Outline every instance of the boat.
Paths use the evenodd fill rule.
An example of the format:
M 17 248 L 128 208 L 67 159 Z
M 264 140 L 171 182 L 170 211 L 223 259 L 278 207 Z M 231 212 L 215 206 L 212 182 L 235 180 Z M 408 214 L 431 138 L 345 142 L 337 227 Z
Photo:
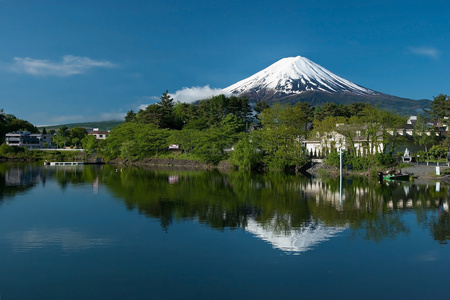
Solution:
M 395 168 L 394 170 L 390 170 L 385 173 L 381 172 L 382 171 L 378 172 L 378 179 L 380 183 L 383 180 L 392 181 L 390 180 L 408 181 L 411 179 L 414 174 L 412 173 L 402 173 L 402 171 L 401 170 L 395 171 Z
M 412 175 L 410 174 L 384 174 L 383 177 L 384 180 L 394 180 L 409 181 Z

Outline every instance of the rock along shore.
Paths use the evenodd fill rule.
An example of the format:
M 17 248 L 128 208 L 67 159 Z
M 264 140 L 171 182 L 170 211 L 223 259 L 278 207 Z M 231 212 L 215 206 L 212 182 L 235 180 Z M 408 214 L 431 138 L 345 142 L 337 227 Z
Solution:
M 115 164 L 130 165 L 150 167 L 165 168 L 187 169 L 196 170 L 206 170 L 215 169 L 228 170 L 233 169 L 233 166 L 226 161 L 220 162 L 217 166 L 203 162 L 194 160 L 182 159 L 177 159 L 169 158 L 165 159 L 159 158 L 147 158 L 142 160 L 137 161 L 127 160 L 115 160 L 107 162 L 110 164 Z

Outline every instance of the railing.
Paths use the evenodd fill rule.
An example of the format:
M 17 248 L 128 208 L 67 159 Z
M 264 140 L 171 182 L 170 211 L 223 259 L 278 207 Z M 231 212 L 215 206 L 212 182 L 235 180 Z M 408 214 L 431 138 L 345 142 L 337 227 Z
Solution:
M 430 166 L 439 166 L 450 167 L 450 163 L 444 162 L 414 162 L 412 163 L 411 164 L 411 165 L 415 165 Z

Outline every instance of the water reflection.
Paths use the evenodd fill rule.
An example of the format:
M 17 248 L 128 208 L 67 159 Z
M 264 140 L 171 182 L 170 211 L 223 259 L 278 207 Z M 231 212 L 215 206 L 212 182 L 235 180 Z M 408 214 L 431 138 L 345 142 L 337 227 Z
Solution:
M 90 184 L 95 195 L 104 186 L 115 196 L 123 201 L 127 209 L 134 210 L 150 218 L 159 219 L 163 231 L 169 231 L 172 223 L 181 220 L 194 220 L 217 230 L 241 228 L 270 243 L 275 248 L 285 251 L 303 252 L 347 229 L 370 240 L 379 241 L 410 233 L 410 227 L 405 221 L 404 214 L 409 213 L 415 214 L 417 224 L 428 229 L 433 238 L 440 243 L 447 243 L 450 238 L 449 194 L 448 185 L 441 184 L 437 190 L 435 184 L 423 184 L 393 182 L 381 184 L 364 178 L 347 178 L 343 183 L 343 192 L 341 201 L 339 180 L 317 180 L 305 177 L 280 174 L 259 175 L 243 173 L 222 174 L 216 171 L 183 171 L 147 170 L 140 168 L 127 168 L 120 172 L 111 166 L 97 166 L 46 168 L 40 165 L 29 165 L 0 164 L 0 202 L 6 198 L 12 199 L 16 193 L 23 192 L 49 180 L 55 180 L 63 190 L 69 185 Z M 78 237 L 63 230 L 42 235 L 35 231 L 19 234 L 22 238 L 15 244 L 32 245 L 39 245 L 39 242 L 24 243 L 34 237 L 38 240 L 67 245 L 66 238 L 80 241 L 78 245 L 99 245 L 108 241 Z
M 307 225 L 300 229 L 282 233 L 278 233 L 273 231 L 271 226 L 265 227 L 258 223 L 257 221 L 250 219 L 245 229 L 261 239 L 270 243 L 275 248 L 288 252 L 301 253 L 312 249 L 319 244 L 328 240 L 337 235 L 346 229 L 345 227 L 334 227 L 326 226 L 322 223 L 311 220 L 310 224 Z
M 69 252 L 80 251 L 98 247 L 103 247 L 112 245 L 115 241 L 111 238 L 91 237 L 81 232 L 78 232 L 68 228 L 52 229 L 39 229 L 35 228 L 29 230 L 18 232 L 11 232 L 6 236 L 6 240 L 9 241 L 14 252 L 24 252 L 39 249 L 46 249 L 50 247 L 55 247 L 59 248 L 65 252 Z

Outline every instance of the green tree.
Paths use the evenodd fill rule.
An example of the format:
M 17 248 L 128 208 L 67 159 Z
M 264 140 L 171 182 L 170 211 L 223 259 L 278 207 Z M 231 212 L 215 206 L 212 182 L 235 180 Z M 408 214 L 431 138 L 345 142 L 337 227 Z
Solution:
M 293 106 L 279 104 L 277 103 L 271 108 L 264 110 L 261 117 L 262 130 L 258 131 L 261 142 L 261 148 L 265 154 L 265 159 L 270 168 L 275 169 L 284 169 L 290 167 L 303 165 L 306 161 L 306 153 L 302 146 L 301 140 L 306 136 L 305 125 L 307 118 L 308 112 L 302 104 L 298 103 Z
M 87 131 L 85 128 L 79 127 L 74 127 L 69 130 L 71 144 L 76 147 L 77 147 L 77 144 L 87 135 Z
M 258 136 L 255 132 L 247 134 L 243 134 L 242 138 L 238 141 L 230 155 L 231 161 L 237 165 L 240 169 L 245 170 L 251 170 L 256 168 L 262 163 L 263 159 L 263 154 L 261 150 L 260 142 Z
M 232 96 L 229 98 L 222 94 L 223 95 L 218 95 L 205 100 L 200 101 L 198 107 L 198 113 L 199 117 L 205 119 L 209 127 L 210 126 L 220 126 L 223 118 L 230 114 L 232 114 L 243 121 L 244 124 L 248 124 L 251 116 L 252 110 L 248 100 L 246 97 L 238 97 Z
M 372 106 L 368 106 L 361 112 L 362 116 L 358 118 L 359 123 L 364 130 L 361 132 L 365 134 L 368 154 L 373 156 L 376 153 L 380 152 L 385 153 L 389 150 L 389 154 L 392 154 L 395 150 L 402 136 L 395 134 L 396 129 L 402 126 L 406 123 L 406 118 L 391 112 L 380 109 Z
M 197 146 L 196 141 L 197 141 L 197 137 L 199 134 L 199 130 L 194 129 L 190 129 L 185 127 L 181 130 L 175 130 L 171 131 L 171 135 L 169 139 L 170 143 L 171 144 L 175 144 L 179 145 L 180 150 L 181 150 L 187 154 L 193 149 Z
M 114 128 L 106 140 L 104 145 L 105 149 L 105 156 L 108 158 L 116 158 L 118 157 L 134 159 L 140 159 L 154 155 L 161 152 L 166 151 L 169 144 L 168 140 L 170 135 L 169 131 L 166 129 L 159 129 L 152 124 L 142 124 L 131 122 L 126 122 Z
M 334 103 L 328 102 L 320 106 L 317 106 L 314 110 L 314 119 L 318 120 L 322 120 L 326 117 L 330 117 L 330 116 L 334 117 L 339 115 L 338 111 L 339 113 L 338 105 Z
M 61 148 L 66 146 L 66 144 L 70 142 L 70 132 L 66 125 L 64 125 L 60 127 L 55 136 L 53 136 L 52 141 L 52 143 L 56 144 L 57 146 Z
M 450 97 L 444 94 L 439 94 L 438 96 L 434 97 L 433 96 L 433 101 L 431 102 L 429 110 L 423 110 L 426 112 L 437 119 L 438 124 L 439 134 L 441 137 L 441 128 L 444 124 L 448 125 L 448 119 L 450 116 Z
M 71 140 L 71 144 L 75 147 L 73 148 L 77 148 L 79 144 L 80 140 L 80 139 L 76 137 L 77 138 L 72 138 Z
M 424 147 L 426 153 L 427 151 L 428 153 L 428 147 L 434 143 L 436 134 L 435 135 L 434 129 L 430 126 L 426 126 L 426 121 L 427 121 L 423 115 L 419 114 L 416 123 L 414 124 L 413 137 L 415 142 L 419 145 Z
M 430 154 L 435 158 L 441 159 L 441 158 L 445 157 L 447 153 L 447 149 L 445 147 L 438 145 L 433 145 L 429 151 Z
M 181 129 L 192 121 L 198 120 L 198 114 L 197 110 L 198 106 L 196 105 L 191 104 L 187 103 L 177 102 L 173 108 L 173 129 Z
M 83 148 L 86 152 L 86 153 L 91 154 L 97 149 L 98 143 L 98 142 L 95 136 L 91 135 L 86 135 L 81 141 Z
M 159 127 L 163 124 L 162 120 L 164 112 L 162 106 L 161 106 L 157 104 L 152 104 L 147 106 L 144 110 L 141 110 L 137 113 L 136 118 L 137 123 L 146 124 L 152 124 L 158 127 Z
M 174 105 L 174 101 L 166 90 L 161 97 L 159 102 L 155 104 L 148 105 L 144 110 L 140 110 L 132 120 L 136 120 L 138 123 L 145 124 L 152 124 L 160 128 L 175 128 L 175 121 L 173 111 Z M 132 118 L 132 113 L 127 114 L 126 120 Z
M 163 94 L 160 99 L 160 102 L 158 103 L 162 108 L 162 114 L 160 123 L 159 127 L 162 128 L 174 128 L 175 124 L 173 109 L 175 105 L 173 98 L 169 95 L 168 90 L 166 90 Z
M 165 109 L 169 111 L 171 111 L 173 108 L 175 104 L 173 99 L 169 94 L 168 90 L 165 91 L 160 98 L 160 100 L 159 105 L 160 105 Z
M 235 114 L 229 114 L 223 118 L 222 121 L 222 126 L 225 130 L 230 131 L 236 133 L 245 131 L 246 124 L 244 123 L 243 119 L 238 118 Z
M 256 118 L 259 119 L 261 114 L 265 109 L 270 108 L 270 105 L 264 100 L 258 100 L 255 105 L 254 109 L 256 113 Z
M 0 109 L 0 143 L 2 143 L 4 141 L 7 128 L 6 130 L 6 127 L 5 114 L 3 109 Z
M 207 162 L 211 163 L 216 164 L 225 159 L 227 156 L 225 149 L 231 147 L 236 140 L 236 135 L 228 128 L 214 126 L 205 130 L 196 132 L 194 144 L 197 145 L 190 151 L 195 157 Z
M 131 111 L 128 111 L 125 117 L 125 122 L 130 122 L 134 121 L 136 117 L 136 113 L 132 110 L 129 110 Z

